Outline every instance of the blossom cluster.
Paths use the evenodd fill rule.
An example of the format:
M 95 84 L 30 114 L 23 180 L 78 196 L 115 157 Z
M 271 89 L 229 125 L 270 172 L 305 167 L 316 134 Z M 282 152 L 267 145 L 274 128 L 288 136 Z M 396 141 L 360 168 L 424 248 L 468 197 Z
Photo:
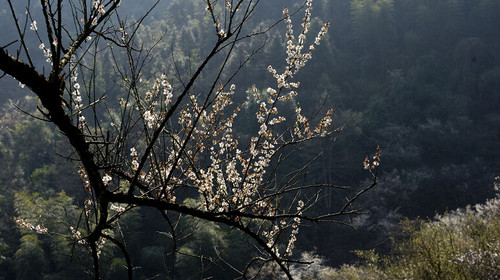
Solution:
M 290 76 L 296 73 L 305 65 L 308 60 L 312 58 L 312 52 L 315 48 L 315 45 L 319 45 L 321 40 L 323 39 L 327 32 L 330 25 L 330 22 L 325 23 L 316 37 L 314 43 L 309 46 L 307 52 L 303 53 L 302 52 L 304 48 L 305 40 L 311 24 L 311 18 L 312 0 L 307 0 L 306 3 L 305 15 L 303 19 L 301 32 L 296 39 L 293 33 L 293 27 L 290 15 L 288 9 L 284 9 L 283 12 L 287 26 L 286 30 L 287 46 L 287 51 L 286 49 L 287 56 L 286 60 L 287 64 L 287 69 L 284 74 Z
M 39 46 L 39 49 L 43 51 L 44 57 L 46 58 L 46 62 L 52 65 L 52 54 L 50 49 L 46 47 L 44 43 L 41 42 Z M 33 32 L 38 32 L 38 26 L 36 20 L 32 20 L 30 26 L 30 30 L 35 31 Z M 53 42 L 54 46 L 57 46 L 57 40 L 56 40 Z
M 105 7 L 101 2 L 100 0 L 93 0 L 93 8 L 97 11 L 99 15 L 103 15 L 106 11 L 105 12 Z
M 72 234 L 73 239 L 79 244 L 82 245 L 89 245 L 89 244 L 80 231 L 72 226 L 70 226 L 70 230 Z M 96 249 L 97 257 L 101 257 L 100 256 L 102 252 L 102 248 L 105 244 L 106 243 L 104 238 L 100 237 L 96 245 Z
M 78 82 L 78 73 L 76 69 L 76 64 L 73 62 L 74 58 L 74 56 L 70 62 L 70 81 L 72 85 L 73 89 L 71 93 L 72 100 L 74 104 L 74 108 L 78 117 L 77 119 L 78 121 L 78 128 L 83 129 L 86 123 L 86 119 L 82 112 L 83 108 L 81 90 L 80 92 L 81 86 Z
M 214 26 L 216 30 L 217 35 L 219 38 L 221 40 L 227 37 L 226 31 L 225 31 L 223 27 L 221 27 L 221 23 L 219 19 L 217 18 L 216 13 L 214 10 L 217 4 L 217 1 L 213 2 L 213 4 L 210 0 L 206 0 L 207 4 L 206 9 L 210 14 L 212 18 Z M 224 6 L 229 12 L 231 14 L 233 13 L 232 6 L 233 5 L 226 0 Z
M 80 179 L 83 185 L 84 189 L 84 190 L 86 193 L 90 193 L 91 191 L 91 186 L 90 181 L 88 176 L 83 168 L 80 168 L 78 172 L 80 176 Z M 86 198 L 83 204 L 84 204 L 84 212 L 87 218 L 88 217 L 89 217 L 91 213 L 91 209 L 92 201 L 90 198 Z
M 92 21 L 92 25 L 96 26 L 98 23 L 98 16 L 101 16 L 105 14 L 106 13 L 105 8 L 105 7 L 101 2 L 100 0 L 93 0 L 93 8 L 96 13 L 97 14 L 93 16 Z
M 289 43 L 286 72 L 280 74 L 271 66 L 267 67 L 277 82 L 276 87 L 270 87 L 261 96 L 256 88 L 252 90 L 258 97 L 254 99 L 257 105 L 256 120 L 259 125 L 256 135 L 250 138 L 248 149 L 244 150 L 240 149 L 238 138 L 233 135 L 232 124 L 241 108 L 236 106 L 232 114 L 227 114 L 227 107 L 232 104 L 235 86 L 231 85 L 228 91 L 221 85 L 211 103 L 212 107 L 204 107 L 195 95 L 190 95 L 190 104 L 180 114 L 179 122 L 184 128 L 180 143 L 188 140 L 194 142 L 189 160 L 196 162 L 196 156 L 208 150 L 207 158 L 210 163 L 208 167 L 202 168 L 186 165 L 187 181 L 191 180 L 203 199 L 200 208 L 204 210 L 222 213 L 226 211 L 249 211 L 266 216 L 275 216 L 279 211 L 272 202 L 272 197 L 262 196 L 262 188 L 273 157 L 281 146 L 287 142 L 276 126 L 287 121 L 285 115 L 280 114 L 279 105 L 287 100 L 294 100 L 300 83 L 290 81 L 295 73 L 311 58 L 312 47 L 305 56 L 301 52 L 310 23 L 310 2 L 309 0 L 299 44 Z M 290 226 L 291 230 L 285 255 L 290 256 L 297 236 L 304 203 L 300 201 L 295 218 L 280 220 L 278 224 L 272 225 L 270 230 L 261 232 L 269 247 L 279 256 L 277 244 L 278 233 Z M 300 107 L 296 106 L 296 125 L 293 136 L 305 140 L 328 135 L 328 129 L 332 122 L 330 109 L 315 127 L 311 127 L 308 118 L 303 115 Z M 323 38 L 328 26 L 324 25 L 317 43 Z M 293 40 L 290 20 L 286 35 Z M 288 20 L 288 12 L 284 10 Z
M 142 112 L 142 116 L 148 128 L 153 129 L 157 127 L 161 114 L 165 112 L 172 101 L 173 95 L 173 87 L 169 82 L 166 75 L 162 74 L 160 77 L 154 80 L 152 88 L 145 93 L 144 97 L 140 96 L 136 98 L 137 105 L 137 109 Z M 121 98 L 120 103 L 122 107 L 126 105 L 126 101 Z
M 476 275 L 482 275 L 483 279 L 498 279 L 498 274 L 500 271 L 500 254 L 497 252 L 500 252 L 500 242 L 493 243 L 495 244 L 490 243 L 486 244 L 486 249 L 478 248 L 472 248 L 468 251 L 461 254 L 457 254 L 456 258 L 454 261 L 455 265 L 463 266 L 467 268 L 467 270 L 475 272 Z
M 106 173 L 105 173 L 102 179 L 102 181 L 105 186 L 110 185 L 108 184 L 112 181 L 112 177 Z
M 283 73 L 279 73 L 273 66 L 269 66 L 268 70 L 276 80 L 276 84 L 267 88 L 262 94 L 255 86 L 251 91 L 256 97 L 250 100 L 252 107 L 256 106 L 255 119 L 258 129 L 243 144 L 232 128 L 239 113 L 246 104 L 234 105 L 233 100 L 236 90 L 236 85 L 221 83 L 209 94 L 188 94 L 183 106 L 176 116 L 177 123 L 170 122 L 167 127 L 160 127 L 172 104 L 173 90 L 165 75 L 156 78 L 147 90 L 136 96 L 133 108 L 139 112 L 137 115 L 144 124 L 146 137 L 135 141 L 139 145 L 130 149 L 128 169 L 140 182 L 143 195 L 156 195 L 158 199 L 174 203 L 176 190 L 180 187 L 187 187 L 197 190 L 200 200 L 197 209 L 221 215 L 226 215 L 238 223 L 242 217 L 228 213 L 239 213 L 272 218 L 273 222 L 265 225 L 259 231 L 269 248 L 276 256 L 280 256 L 278 241 L 284 238 L 282 232 L 289 231 L 284 256 L 291 256 L 297 236 L 304 209 L 304 201 L 298 201 L 297 210 L 285 217 L 280 217 L 279 204 L 271 191 L 266 190 L 268 172 L 273 168 L 273 160 L 282 147 L 290 143 L 297 143 L 314 138 L 327 136 L 332 122 L 332 110 L 330 110 L 314 125 L 295 101 L 300 83 L 293 81 L 293 75 L 299 71 L 311 57 L 314 45 L 318 45 L 326 32 L 329 24 L 324 25 L 314 43 L 305 54 L 303 50 L 311 19 L 311 1 L 307 1 L 301 33 L 296 41 L 293 35 L 291 20 L 287 10 L 284 11 L 287 28 L 287 50 L 286 67 Z M 152 131 L 161 133 L 160 139 L 154 144 L 148 142 Z M 295 108 L 291 118 L 282 107 L 294 104 Z M 137 149 L 143 150 L 142 144 L 153 148 L 146 154 L 140 155 Z M 121 99 L 122 110 L 128 110 L 128 100 Z M 106 185 L 111 183 L 111 178 L 102 178 Z M 208 1 L 208 11 L 213 11 L 212 2 Z M 286 134 L 287 128 L 293 133 Z M 145 163 L 140 169 L 139 162 Z M 216 26 L 219 32 L 224 30 Z
M 34 21 L 32 21 L 30 26 L 30 30 L 37 31 L 38 29 L 36 20 Z
M 46 234 L 48 233 L 48 229 L 42 225 L 40 224 L 34 225 L 30 223 L 29 223 L 27 219 L 23 219 L 20 218 L 16 219 L 16 223 L 19 227 L 26 228 L 30 230 L 32 230 L 40 234 Z
M 82 237 L 82 235 L 80 231 L 71 226 L 70 227 L 70 231 L 72 232 L 73 236 L 73 237 L 79 244 L 83 245 L 87 244 L 86 240 Z
M 380 164 L 381 151 L 380 147 L 377 146 L 377 151 L 375 155 L 373 157 L 373 161 L 370 161 L 369 157 L 367 156 L 366 155 L 364 162 L 363 160 L 363 165 L 365 170 L 373 170 L 377 168 Z
M 290 235 L 289 241 L 285 251 L 285 255 L 287 256 L 291 256 L 292 255 L 292 251 L 295 246 L 295 243 L 297 239 L 297 235 L 299 231 L 300 218 L 299 217 L 295 217 L 291 226 L 292 227 L 292 231 Z M 297 209 L 297 215 L 299 216 L 303 215 L 303 209 L 305 205 L 303 201 L 299 199 Z
M 52 64 L 52 54 L 49 48 L 46 47 L 44 43 L 42 43 L 39 45 L 39 49 L 43 51 L 44 55 L 45 58 L 46 56 L 46 62 Z
M 130 156 L 132 157 L 131 166 L 132 171 L 136 172 L 139 166 L 138 157 L 138 155 L 137 150 L 133 147 L 130 150 Z
M 294 76 L 312 57 L 312 52 L 324 37 L 329 27 L 329 22 L 325 23 L 318 34 L 313 44 L 309 46 L 307 52 L 303 53 L 304 46 L 311 23 L 311 18 L 312 0 L 308 0 L 306 3 L 305 15 L 303 19 L 301 32 L 296 39 L 294 35 L 292 22 L 288 9 L 284 8 L 283 12 L 287 26 L 286 28 L 287 50 L 286 67 L 284 73 L 279 73 L 272 65 L 268 66 L 268 70 L 277 81 L 277 90 L 269 87 L 268 92 L 276 99 L 269 101 L 272 105 L 271 110 L 275 112 L 275 101 L 293 100 L 297 94 L 296 90 L 301 83 L 290 81 Z M 295 115 L 296 119 L 294 130 L 294 136 L 300 139 L 310 139 L 319 136 L 323 137 L 327 135 L 328 128 L 332 122 L 331 116 L 333 112 L 330 109 L 324 117 L 316 127 L 311 128 L 308 118 L 302 114 L 302 108 L 296 103 Z M 278 123 L 284 120 L 282 116 L 280 119 L 273 119 L 270 124 L 274 124 L 276 120 Z M 284 93 L 282 89 L 288 89 L 289 93 Z

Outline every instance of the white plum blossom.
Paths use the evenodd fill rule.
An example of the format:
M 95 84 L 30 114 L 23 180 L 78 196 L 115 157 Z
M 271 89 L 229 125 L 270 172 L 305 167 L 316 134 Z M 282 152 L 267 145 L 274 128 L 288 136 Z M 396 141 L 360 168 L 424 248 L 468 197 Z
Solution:
M 17 226 L 24 228 L 35 231 L 36 233 L 41 234 L 46 234 L 48 233 L 48 229 L 42 225 L 40 224 L 34 225 L 27 221 L 29 220 L 26 219 L 20 219 L 22 218 L 16 219 Z
M 32 21 L 30 26 L 30 30 L 36 31 L 38 30 L 37 23 L 36 21 Z
M 110 185 L 108 184 L 112 181 L 112 177 L 106 173 L 105 174 L 102 179 L 102 181 L 105 186 Z

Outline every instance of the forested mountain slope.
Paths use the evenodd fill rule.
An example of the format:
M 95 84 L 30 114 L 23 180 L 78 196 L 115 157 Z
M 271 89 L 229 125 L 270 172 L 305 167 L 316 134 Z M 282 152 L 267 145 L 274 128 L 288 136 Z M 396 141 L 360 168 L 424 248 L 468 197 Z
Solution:
M 366 210 L 367 214 L 350 219 L 356 230 L 340 225 L 325 224 L 301 230 L 297 250 L 303 252 L 314 251 L 323 257 L 325 265 L 335 267 L 355 260 L 354 250 L 375 249 L 388 254 L 391 248 L 390 234 L 404 218 L 433 217 L 438 213 L 482 202 L 494 196 L 493 182 L 500 168 L 500 1 L 490 0 L 315 0 L 311 28 L 316 33 L 326 21 L 331 21 L 332 29 L 315 51 L 313 60 L 296 78 L 301 81 L 299 102 L 305 114 L 311 115 L 326 108 L 333 108 L 333 124 L 338 130 L 329 138 L 307 147 L 307 153 L 297 152 L 283 165 L 291 170 L 320 155 L 310 166 L 303 180 L 310 183 L 325 182 L 353 187 L 354 191 L 367 184 L 368 179 L 362 161 L 379 146 L 383 152 L 377 186 L 359 200 L 355 206 Z M 23 279 L 27 273 L 36 279 L 86 279 L 79 266 L 88 264 L 88 259 L 75 260 L 61 259 L 61 253 L 71 255 L 70 241 L 39 236 L 17 227 L 15 217 L 44 218 L 47 226 L 64 228 L 71 221 L 78 221 L 80 213 L 76 205 L 85 199 L 79 192 L 78 163 L 60 156 L 68 145 L 55 128 L 18 111 L 12 104 L 31 114 L 37 111 L 37 101 L 26 96 L 27 89 L 19 87 L 17 82 L 5 77 L 0 80 L 0 97 L 0 279 Z M 205 12 L 203 1 L 162 0 L 142 23 L 136 34 L 139 41 L 146 46 L 154 46 L 157 53 L 142 70 L 145 78 L 160 72 L 176 78 L 179 83 L 186 81 L 195 67 L 209 52 L 213 25 Z M 240 89 L 249 89 L 257 82 L 271 84 L 275 79 L 265 71 L 269 65 L 278 65 L 286 56 L 285 24 L 278 24 L 265 35 L 241 43 L 241 51 L 228 61 L 228 69 L 237 69 L 250 51 L 256 53 L 233 80 Z M 142 210 L 126 218 L 127 239 L 142 270 L 138 274 L 140 278 L 164 275 L 166 238 L 161 225 L 151 223 L 157 213 Z M 200 266 L 187 255 L 202 253 L 211 258 L 217 258 L 215 252 L 201 248 L 208 244 L 226 258 L 238 260 L 242 266 L 247 260 L 240 248 L 248 248 L 237 233 L 224 227 L 188 220 L 184 226 L 198 228 L 197 233 L 183 243 L 186 255 L 177 260 L 176 276 L 186 280 L 192 266 Z M 117 100 L 120 93 L 114 63 L 128 59 L 104 51 L 97 55 L 95 89 L 97 96 L 106 93 L 108 100 Z M 302 3 L 298 1 L 263 1 L 248 26 L 256 32 L 283 16 L 281 8 L 298 9 Z M 136 22 L 155 1 L 125 1 L 120 9 L 129 22 Z M 441 217 L 437 223 L 421 224 L 412 229 L 416 236 L 441 225 L 446 218 L 460 219 L 475 215 L 477 211 L 468 210 Z M 243 139 L 256 129 L 249 124 L 251 108 L 243 108 L 243 116 L 234 127 Z M 112 261 L 106 279 L 123 279 L 123 259 L 110 254 Z M 343 203 L 345 195 L 333 192 L 323 194 L 319 204 L 326 208 Z M 0 36 L 15 31 L 11 18 L 2 15 Z M 228 275 L 211 266 L 207 273 L 219 279 Z M 200 89 L 212 80 L 211 73 L 206 73 L 198 85 Z M 0 4 L 0 14 L 9 15 L 9 6 Z M 46 268 L 32 272 L 25 269 L 36 265 Z M 235 96 L 237 102 L 245 102 L 247 95 Z M 292 17 L 298 25 L 302 16 L 300 12 Z M 405 243 L 401 250 L 411 251 L 413 245 Z M 35 59 L 42 65 L 44 58 L 41 52 Z M 16 9 L 23 9 L 23 4 L 15 2 Z

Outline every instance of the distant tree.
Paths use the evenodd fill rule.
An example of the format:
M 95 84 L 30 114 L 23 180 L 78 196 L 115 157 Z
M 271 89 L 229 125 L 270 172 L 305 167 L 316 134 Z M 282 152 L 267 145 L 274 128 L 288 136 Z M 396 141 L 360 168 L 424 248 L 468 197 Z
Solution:
M 92 264 L 88 268 L 94 279 L 101 279 L 107 270 L 100 267 L 109 259 L 106 254 L 109 244 L 122 253 L 123 258 L 109 260 L 112 275 L 120 275 L 119 264 L 125 264 L 129 280 L 134 276 L 134 266 L 119 225 L 124 216 L 137 208 L 151 208 L 158 211 L 170 228 L 173 264 L 168 271 L 174 271 L 176 260 L 189 254 L 205 261 L 225 264 L 244 277 L 272 261 L 291 279 L 290 264 L 298 261 L 291 256 L 299 229 L 304 222 L 342 222 L 341 217 L 361 213 L 350 206 L 357 198 L 375 185 L 380 150 L 373 159 L 365 159 L 365 168 L 370 170 L 373 179 L 369 185 L 351 197 L 335 211 L 312 215 L 310 210 L 320 198 L 321 188 L 346 188 L 327 184 L 307 185 L 301 176 L 309 166 L 307 162 L 297 170 L 278 176 L 278 167 L 304 142 L 330 135 L 331 109 L 315 119 L 306 117 L 295 98 L 299 84 L 293 77 L 311 58 L 312 52 L 326 34 L 329 23 L 322 26 L 312 45 L 305 45 L 311 19 L 311 0 L 307 0 L 302 7 L 305 15 L 298 35 L 293 33 L 290 12 L 285 8 L 282 20 L 286 25 L 286 63 L 281 73 L 272 65 L 267 69 L 276 80 L 276 84 L 250 89 L 248 102 L 256 105 L 255 119 L 257 130 L 249 137 L 239 138 L 233 130 L 238 114 L 245 104 L 233 105 L 233 97 L 238 91 L 231 81 L 255 52 L 251 52 L 236 70 L 229 71 L 227 66 L 241 42 L 265 33 L 272 27 L 247 30 L 246 25 L 260 2 L 255 0 L 203 1 L 213 38 L 201 43 L 212 46 L 203 52 L 205 58 L 177 83 L 162 73 L 149 76 L 141 70 L 154 59 L 154 46 L 162 37 L 152 38 L 152 42 L 140 42 L 136 36 L 146 15 L 133 22 L 123 20 L 118 13 L 120 0 L 43 0 L 35 4 L 28 0 L 24 9 L 16 10 L 19 4 L 6 0 L 17 34 L 3 39 L 0 51 L 0 69 L 33 92 L 40 101 L 38 118 L 53 123 L 68 140 L 73 150 L 68 152 L 68 158 L 78 159 L 81 166 L 79 173 L 86 197 L 79 221 L 71 227 L 74 246 L 83 246 L 91 256 Z M 241 231 L 256 247 L 252 260 L 243 267 L 236 267 L 219 255 L 208 257 L 179 249 L 178 242 L 192 235 L 195 228 L 188 232 L 179 229 L 184 217 L 213 223 Z M 96 71 L 100 66 L 103 51 L 110 57 L 120 95 L 117 100 L 111 100 L 101 89 L 103 81 Z M 20 225 L 45 233 L 51 231 L 34 221 L 19 219 Z M 47 63 L 38 65 L 34 56 L 42 52 Z M 200 243 L 206 243 L 207 236 L 198 235 Z M 210 77 L 212 81 L 200 83 L 202 76 Z M 291 114 L 283 113 L 286 106 L 292 106 Z M 144 254 L 159 255 L 153 250 L 145 250 Z
M 14 255 L 15 263 L 16 279 L 43 279 L 43 275 L 45 264 L 44 254 L 44 250 L 41 248 L 39 240 L 36 234 L 26 234 L 21 239 L 21 246 Z
M 438 215 L 432 220 L 412 220 L 406 219 L 402 221 L 393 237 L 392 256 L 380 256 L 373 250 L 355 252 L 363 261 L 357 266 L 346 265 L 329 275 L 330 279 L 500 279 L 500 243 L 498 238 L 500 234 L 500 197 L 498 193 L 495 198 L 488 200 L 484 203 L 475 205 Z M 499 186 L 497 181 L 494 186 L 497 191 Z

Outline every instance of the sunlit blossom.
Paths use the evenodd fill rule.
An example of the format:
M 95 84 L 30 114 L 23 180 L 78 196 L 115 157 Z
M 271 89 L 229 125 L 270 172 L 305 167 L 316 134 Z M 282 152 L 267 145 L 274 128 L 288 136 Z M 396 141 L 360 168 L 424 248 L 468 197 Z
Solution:
M 16 219 L 16 222 L 18 226 L 24 228 L 34 231 L 39 234 L 46 234 L 48 233 L 48 229 L 42 225 L 40 224 L 32 225 L 34 224 L 29 223 L 27 219 Z
M 112 181 L 112 177 L 106 173 L 103 177 L 102 180 L 102 181 L 105 186 L 110 185 L 108 184 Z
M 32 21 L 30 27 L 31 30 L 36 31 L 38 30 L 37 23 L 36 21 Z

